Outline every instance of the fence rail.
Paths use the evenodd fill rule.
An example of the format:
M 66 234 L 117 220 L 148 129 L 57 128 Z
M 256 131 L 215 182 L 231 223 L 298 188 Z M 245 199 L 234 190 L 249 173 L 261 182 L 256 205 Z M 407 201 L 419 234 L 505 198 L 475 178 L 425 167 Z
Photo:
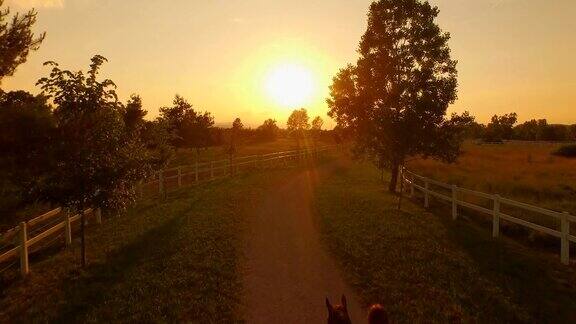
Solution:
M 31 248 L 43 242 L 48 238 L 57 233 L 64 232 L 65 242 L 66 247 L 72 243 L 72 225 L 77 222 L 83 219 L 85 222 L 88 217 L 95 217 L 97 223 L 101 223 L 101 214 L 100 209 L 86 209 L 80 214 L 71 216 L 61 208 L 57 208 L 26 222 L 21 222 L 19 226 L 12 229 L 5 233 L 0 241 L 6 245 L 9 249 L 0 253 L 0 264 L 19 258 L 20 273 L 24 276 L 29 273 L 29 255 L 31 252 Z M 34 228 L 44 222 L 48 222 L 38 228 Z
M 430 196 L 442 199 L 452 204 L 452 218 L 455 220 L 458 216 L 458 207 L 465 207 L 492 216 L 492 233 L 495 238 L 499 237 L 501 228 L 500 221 L 502 219 L 560 239 L 560 255 L 562 263 L 568 265 L 570 262 L 570 242 L 576 243 L 576 236 L 572 235 L 570 231 L 571 223 L 576 223 L 576 216 L 571 215 L 567 212 L 559 212 L 502 197 L 496 194 L 490 194 L 465 188 L 461 188 L 455 185 L 442 182 L 419 175 L 402 167 L 401 174 L 401 180 L 408 185 L 411 197 L 415 197 L 415 191 L 418 190 L 422 192 L 424 196 L 424 206 L 428 209 Z M 511 206 L 549 217 L 560 221 L 560 229 L 558 230 L 537 224 L 528 221 L 505 213 L 501 210 L 503 205 Z M 491 201 L 492 208 L 487 208 L 460 198 L 461 194 L 469 195 L 482 198 Z M 450 195 L 432 190 L 431 185 L 435 185 L 449 191 Z
M 277 164 L 282 164 L 286 165 L 289 161 L 304 161 L 308 158 L 314 158 L 326 151 L 332 149 L 333 146 L 320 147 L 322 148 L 312 149 L 294 150 L 255 155 L 244 156 L 205 162 L 201 162 L 164 169 L 157 172 L 150 181 L 142 184 L 145 185 L 157 184 L 157 193 L 161 196 L 166 195 L 167 182 L 171 180 L 176 180 L 176 186 L 179 187 L 183 186 L 183 180 L 188 177 L 192 177 L 192 183 L 198 183 L 204 181 L 208 181 L 227 176 L 233 175 L 238 172 L 243 168 L 249 167 L 257 169 L 262 169 Z M 144 189 L 141 188 L 137 190 L 142 193 Z
M 66 246 L 72 244 L 73 225 L 83 219 L 94 218 L 99 225 L 102 221 L 100 209 L 88 209 L 79 214 L 71 216 L 61 208 L 56 208 L 25 222 L 21 222 L 19 226 L 12 228 L 0 236 L 0 265 L 11 261 L 19 265 L 20 271 L 23 276 L 29 274 L 29 256 L 32 247 L 42 248 L 40 243 L 46 242 L 49 237 L 59 234 L 64 236 L 64 242 Z M 243 156 L 232 159 L 212 161 L 180 166 L 158 171 L 153 180 L 143 185 L 158 183 L 158 191 L 161 195 L 166 193 L 166 181 L 176 179 L 178 187 L 183 186 L 183 177 L 194 176 L 194 184 L 204 180 L 211 180 L 224 176 L 233 175 L 243 167 L 250 166 L 261 169 L 271 166 L 275 163 L 283 162 L 287 163 L 289 160 L 302 159 L 302 161 L 307 157 L 316 158 L 324 152 L 334 148 L 330 146 L 317 149 L 311 149 L 287 151 L 258 155 Z M 142 193 L 142 188 L 137 189 Z

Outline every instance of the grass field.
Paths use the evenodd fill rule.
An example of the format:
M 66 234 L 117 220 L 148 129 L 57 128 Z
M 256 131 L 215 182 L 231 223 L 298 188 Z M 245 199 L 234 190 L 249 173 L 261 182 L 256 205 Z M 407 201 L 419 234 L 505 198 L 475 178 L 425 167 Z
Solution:
M 88 267 L 80 270 L 78 241 L 73 248 L 32 262 L 32 274 L 26 280 L 0 281 L 0 322 L 22 321 L 27 322 L 175 322 L 227 323 L 243 321 L 242 300 L 243 287 L 240 268 L 247 233 L 245 221 L 270 193 L 270 185 L 291 179 L 296 168 L 244 174 L 196 186 L 188 186 L 170 192 L 166 200 L 146 199 L 123 215 L 109 217 L 103 224 L 88 230 Z M 394 322 L 576 322 L 576 272 L 574 268 L 561 265 L 557 255 L 530 248 L 505 237 L 495 240 L 486 229 L 464 219 L 455 222 L 445 213 L 431 214 L 408 200 L 403 200 L 402 213 L 397 210 L 397 197 L 389 194 L 372 164 L 355 163 L 341 157 L 327 166 L 331 174 L 317 184 L 311 207 L 316 215 L 325 246 L 337 260 L 347 281 L 358 292 L 365 305 L 382 302 Z
M 245 212 L 262 194 L 260 184 L 270 179 L 257 175 L 242 175 L 235 178 L 222 180 L 196 187 L 187 187 L 170 193 L 166 201 L 147 200 L 132 208 L 127 214 L 106 220 L 103 225 L 88 231 L 88 257 L 90 264 L 85 270 L 79 270 L 79 246 L 31 264 L 32 272 L 28 279 L 3 287 L 0 297 L 0 322 L 8 322 L 17 318 L 30 322 L 111 322 L 169 322 L 192 321 L 206 323 L 237 322 L 239 318 L 237 307 L 241 290 L 237 270 L 239 255 L 238 244 Z
M 379 174 L 371 164 L 353 164 L 343 163 L 334 178 L 329 179 L 318 188 L 315 207 L 320 220 L 325 241 L 344 269 L 349 281 L 361 295 L 366 304 L 379 302 L 386 306 L 394 322 L 574 322 L 576 318 L 576 276 L 573 268 L 560 265 L 558 257 L 527 248 L 506 238 L 493 240 L 489 231 L 462 220 L 454 222 L 447 216 L 436 216 L 405 200 L 401 212 L 396 211 L 397 197 L 386 193 L 384 184 L 379 182 Z
M 298 149 L 298 144 L 294 138 L 279 138 L 275 141 L 256 143 L 240 143 L 237 148 L 236 156 L 245 156 L 292 150 Z M 6 216 L 0 214 L 0 234 L 12 228 L 24 220 L 28 220 L 48 211 L 52 208 L 47 204 L 41 203 L 24 206 L 18 210 L 12 211 Z M 178 149 L 169 162 L 168 168 L 180 165 L 192 165 L 196 162 L 197 156 L 196 150 L 190 149 Z M 218 146 L 202 150 L 199 157 L 199 161 L 210 161 L 228 159 L 225 146 Z M 320 141 L 316 143 L 308 142 L 301 143 L 302 146 L 311 148 L 317 145 L 318 147 L 335 144 L 332 142 L 324 142 Z M 10 195 L 5 197 L 0 197 L 0 199 L 11 199 Z M 0 203 L 0 206 L 9 204 Z
M 455 164 L 445 164 L 432 160 L 416 159 L 408 163 L 408 168 L 418 173 L 438 180 L 455 184 L 467 188 L 497 194 L 524 202 L 558 211 L 567 211 L 576 216 L 576 160 L 557 156 L 550 154 L 559 146 L 554 144 L 509 143 L 501 145 L 479 145 L 468 141 L 463 148 L 464 153 Z
M 278 138 L 277 140 L 268 142 L 246 143 L 240 143 L 237 148 L 236 156 L 245 156 L 270 153 L 275 152 L 293 150 L 299 149 L 297 141 L 292 138 Z M 194 149 L 179 149 L 168 165 L 172 166 L 191 164 L 195 163 L 197 158 L 200 161 L 208 161 L 228 159 L 227 146 L 219 146 L 217 147 L 212 147 L 201 151 L 199 157 Z M 331 145 L 335 144 L 332 141 L 324 142 L 320 141 L 316 143 L 310 141 L 300 142 L 301 148 L 306 147 L 312 148 L 315 145 L 320 146 Z

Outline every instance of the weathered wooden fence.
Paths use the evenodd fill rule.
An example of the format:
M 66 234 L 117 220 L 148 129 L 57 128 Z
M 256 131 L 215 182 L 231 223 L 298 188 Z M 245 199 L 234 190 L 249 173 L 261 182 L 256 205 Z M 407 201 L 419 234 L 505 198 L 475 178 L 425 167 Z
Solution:
M 560 250 L 561 262 L 564 264 L 570 264 L 570 242 L 576 243 L 576 236 L 572 235 L 570 230 L 571 224 L 576 222 L 576 217 L 566 212 L 560 212 L 551 210 L 505 198 L 497 194 L 490 194 L 459 187 L 455 185 L 441 182 L 419 175 L 404 168 L 401 172 L 401 178 L 407 186 L 410 192 L 411 197 L 415 197 L 415 190 L 421 191 L 423 195 L 424 207 L 428 209 L 430 201 L 430 197 L 434 197 L 451 204 L 452 219 L 456 220 L 458 216 L 459 207 L 465 207 L 492 217 L 492 234 L 495 238 L 499 237 L 501 228 L 500 220 L 504 220 L 543 233 L 556 237 L 560 239 Z M 551 220 L 560 222 L 559 230 L 538 224 L 516 217 L 510 215 L 502 211 L 503 206 L 510 206 L 551 218 Z M 488 201 L 491 208 L 466 200 L 462 197 L 464 195 L 483 199 Z M 435 191 L 433 187 L 438 188 Z

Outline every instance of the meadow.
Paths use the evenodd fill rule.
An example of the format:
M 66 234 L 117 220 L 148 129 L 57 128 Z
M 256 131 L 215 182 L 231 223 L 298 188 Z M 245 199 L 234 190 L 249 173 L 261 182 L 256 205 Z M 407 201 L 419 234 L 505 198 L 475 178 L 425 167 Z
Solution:
M 334 145 L 333 141 L 324 139 L 316 142 L 310 140 L 299 143 L 293 138 L 287 137 L 280 137 L 275 140 L 271 141 L 241 142 L 237 145 L 235 155 L 236 157 L 264 154 L 282 151 L 287 151 L 294 150 L 305 147 L 310 148 L 317 146 Z M 173 167 L 181 165 L 188 165 L 193 164 L 197 161 L 204 162 L 227 159 L 229 158 L 228 145 L 208 147 L 199 151 L 193 149 L 178 149 L 175 155 L 169 162 L 168 167 Z
M 576 159 L 557 156 L 550 154 L 558 148 L 559 144 L 532 143 L 522 142 L 518 143 L 510 142 L 500 145 L 482 145 L 470 141 L 465 143 L 463 147 L 463 153 L 455 164 L 447 164 L 429 159 L 415 159 L 408 162 L 406 167 L 417 173 L 441 181 L 455 184 L 462 187 L 496 194 L 557 211 L 566 211 L 576 215 Z
M 557 256 L 527 247 L 509 238 L 492 239 L 490 231 L 473 223 L 461 220 L 454 222 L 447 213 L 432 213 L 411 201 L 404 199 L 401 212 L 397 209 L 398 197 L 387 192 L 385 183 L 381 182 L 377 170 L 369 163 L 359 164 L 344 160 L 332 177 L 323 182 L 316 190 L 315 208 L 326 244 L 340 263 L 348 280 L 359 293 L 366 304 L 378 302 L 385 306 L 394 322 L 570 322 L 576 320 L 576 275 L 572 268 L 561 265 Z
M 495 194 L 518 201 L 560 212 L 568 212 L 576 216 L 576 159 L 563 157 L 551 154 L 557 150 L 560 144 L 543 143 L 535 142 L 507 142 L 503 144 L 487 145 L 468 141 L 462 147 L 463 152 L 456 163 L 450 164 L 443 163 L 435 160 L 418 158 L 411 160 L 407 163 L 407 168 L 421 175 L 447 183 L 454 184 L 464 188 Z M 549 217 L 509 207 L 504 211 L 525 220 L 555 229 L 559 229 L 559 222 Z M 525 236 L 529 236 L 531 240 L 550 240 L 547 236 L 504 222 L 507 231 L 518 232 Z M 479 200 L 474 202 L 490 208 L 492 202 Z
M 165 201 L 152 194 L 121 215 L 107 215 L 103 224 L 88 229 L 88 267 L 80 269 L 78 241 L 71 248 L 36 258 L 32 266 L 32 272 L 24 281 L 4 276 L 0 298 L 0 323 L 20 316 L 24 322 L 78 321 L 83 322 L 158 322 L 193 321 L 210 323 L 223 322 L 241 322 L 245 320 L 245 263 L 247 242 L 252 234 L 249 224 L 265 201 L 276 193 L 278 184 L 286 184 L 303 175 L 311 176 L 310 213 L 321 234 L 321 244 L 336 261 L 336 268 L 326 269 L 331 274 L 340 273 L 360 298 L 363 308 L 375 302 L 384 304 L 393 322 L 482 322 L 493 321 L 516 322 L 570 322 L 576 318 L 576 274 L 572 267 L 561 266 L 556 255 L 528 247 L 508 238 L 492 239 L 490 232 L 473 223 L 461 220 L 454 222 L 445 214 L 426 211 L 416 202 L 404 199 L 401 212 L 397 210 L 398 196 L 388 193 L 379 173 L 371 163 L 353 162 L 341 152 L 314 166 L 317 170 L 311 173 L 296 166 L 245 173 L 195 186 L 187 186 L 169 191 Z M 282 232 L 293 230 L 305 236 L 298 228 L 276 224 L 273 229 Z M 274 256 L 282 265 L 290 252 Z M 323 316 L 324 308 L 308 310 Z M 278 280 L 293 280 L 293 276 L 278 276 Z M 287 204 L 288 196 L 274 198 Z M 325 294 L 329 291 L 311 291 L 307 294 Z M 299 220 L 303 213 L 288 216 Z M 294 287 L 306 286 L 305 279 Z M 322 306 L 323 299 L 318 297 L 318 305 Z M 276 202 L 273 208 L 283 208 Z

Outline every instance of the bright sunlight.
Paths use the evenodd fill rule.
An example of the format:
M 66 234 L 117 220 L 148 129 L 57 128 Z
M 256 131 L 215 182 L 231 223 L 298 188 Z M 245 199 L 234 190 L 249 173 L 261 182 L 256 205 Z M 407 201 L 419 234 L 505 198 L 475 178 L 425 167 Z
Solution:
M 302 106 L 310 102 L 316 88 L 316 84 L 312 72 L 302 65 L 291 63 L 286 63 L 273 67 L 267 74 L 264 80 L 264 87 L 268 96 L 278 104 L 286 108 L 292 108 Z

